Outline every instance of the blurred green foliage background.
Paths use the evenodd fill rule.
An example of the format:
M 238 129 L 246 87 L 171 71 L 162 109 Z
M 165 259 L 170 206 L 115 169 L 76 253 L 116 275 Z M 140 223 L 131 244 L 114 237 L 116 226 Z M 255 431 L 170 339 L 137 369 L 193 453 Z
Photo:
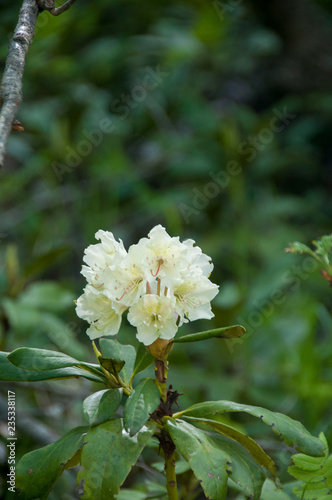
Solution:
M 27 56 L 24 78 L 24 100 L 17 115 L 26 132 L 11 134 L 5 168 L 0 173 L 1 218 L 0 223 L 1 308 L 0 339 L 2 350 L 9 351 L 22 345 L 60 350 L 81 359 L 95 360 L 84 324 L 75 314 L 73 300 L 80 295 L 86 280 L 79 274 L 84 248 L 93 243 L 97 229 L 110 230 L 129 247 L 159 222 L 174 236 L 194 239 L 215 264 L 211 280 L 220 285 L 220 293 L 213 302 L 214 321 L 186 324 L 186 333 L 238 323 L 248 328 L 246 338 L 237 342 L 216 341 L 176 346 L 171 355 L 169 381 L 181 393 L 181 407 L 207 399 L 228 399 L 270 408 L 302 421 L 314 435 L 323 430 L 332 444 L 332 296 L 330 288 L 310 259 L 284 253 L 289 241 L 299 240 L 307 243 L 331 231 L 332 150 L 330 133 L 332 122 L 332 5 L 328 1 L 286 0 L 165 1 L 142 3 L 130 0 L 79 0 L 59 18 L 44 12 L 38 18 L 35 37 Z M 94 390 L 89 382 L 72 381 L 35 384 L 2 384 L 0 407 L 5 416 L 8 388 L 17 392 L 18 456 L 56 439 L 74 425 L 82 425 L 81 400 Z M 245 419 L 246 429 L 277 459 L 281 478 L 288 481 L 289 451 L 261 426 Z M 9 39 L 17 21 L 20 1 L 1 5 L 0 62 L 4 68 Z M 53 498 L 76 498 L 74 477 L 68 470 Z M 118 340 L 135 343 L 133 328 L 124 324 Z M 6 472 L 6 448 L 0 448 L 0 459 Z

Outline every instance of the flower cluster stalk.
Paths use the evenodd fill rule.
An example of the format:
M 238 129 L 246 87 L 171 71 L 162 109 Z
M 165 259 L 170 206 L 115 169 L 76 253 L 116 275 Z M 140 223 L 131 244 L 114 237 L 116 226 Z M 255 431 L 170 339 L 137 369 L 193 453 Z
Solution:
M 155 358 L 155 368 L 156 384 L 160 391 L 162 403 L 159 405 L 165 409 L 167 409 L 166 414 L 170 415 L 173 413 L 168 413 L 168 407 L 172 408 L 172 404 L 168 398 L 168 389 L 167 385 L 168 365 L 167 356 L 173 345 L 159 340 L 147 348 L 153 349 L 154 346 L 156 351 L 162 352 L 163 356 L 163 359 Z M 175 445 L 168 434 L 166 440 L 161 440 L 161 445 L 163 449 L 165 458 L 165 464 L 164 468 L 166 476 L 166 486 L 169 500 L 178 500 L 177 479 L 175 469 L 176 462 L 175 455 Z
M 132 389 L 126 385 L 117 372 L 116 376 L 111 373 L 109 373 L 100 363 L 100 367 L 104 374 L 105 374 L 107 382 L 111 389 L 112 388 L 116 388 L 120 387 L 123 389 L 123 393 L 128 396 L 130 396 Z M 101 352 L 98 349 L 95 343 L 96 342 L 92 342 L 93 348 L 96 355 L 98 362 L 99 360 L 99 356 L 101 356 Z
M 167 399 L 167 381 L 168 367 L 168 363 L 166 360 L 156 359 L 155 362 L 155 368 L 156 384 L 159 389 L 163 402 L 166 403 Z
M 90 246 L 85 250 L 84 261 L 81 272 L 88 282 L 83 293 L 76 301 L 76 314 L 90 323 L 87 333 L 91 340 L 118 335 L 124 312 L 129 323 L 136 328 L 136 337 L 155 359 L 155 383 L 160 393 L 160 404 L 150 416 L 156 423 L 158 428 L 156 436 L 164 453 L 168 496 L 170 500 L 178 500 L 177 483 L 175 469 L 175 444 L 163 424 L 163 417 L 173 417 L 173 406 L 180 394 L 167 386 L 168 364 L 167 358 L 174 345 L 174 340 L 179 327 L 183 324 L 200 319 L 211 319 L 214 315 L 211 308 L 211 300 L 218 294 L 218 286 L 209 280 L 213 265 L 210 258 L 190 239 L 181 242 L 179 237 L 171 237 L 161 225 L 156 225 L 149 233 L 147 238 L 141 238 L 138 243 L 126 250 L 121 240 L 117 241 L 111 232 L 100 230 L 94 236 L 101 242 Z M 131 377 L 129 385 L 125 384 L 111 360 L 105 360 L 93 342 L 94 350 L 109 387 L 122 388 L 124 394 L 128 396 L 134 391 Z
M 166 486 L 169 500 L 178 500 L 177 482 L 175 470 L 176 461 L 175 460 L 175 452 L 173 452 L 173 454 L 169 456 L 165 456 L 165 470 L 167 483 Z

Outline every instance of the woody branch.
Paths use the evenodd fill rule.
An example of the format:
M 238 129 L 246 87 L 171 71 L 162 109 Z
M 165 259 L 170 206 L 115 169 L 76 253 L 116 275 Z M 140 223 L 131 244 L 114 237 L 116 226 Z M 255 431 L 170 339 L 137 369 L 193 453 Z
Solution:
M 75 0 L 69 0 L 59 8 L 55 8 L 55 0 L 23 0 L 17 25 L 9 45 L 9 49 L 0 89 L 0 103 L 2 103 L 0 114 L 0 167 L 3 166 L 8 138 L 12 129 L 23 129 L 14 121 L 18 109 L 22 100 L 22 80 L 26 54 L 33 39 L 35 26 L 38 15 L 42 10 L 47 10 L 53 15 L 57 16 L 66 10 L 73 4 Z

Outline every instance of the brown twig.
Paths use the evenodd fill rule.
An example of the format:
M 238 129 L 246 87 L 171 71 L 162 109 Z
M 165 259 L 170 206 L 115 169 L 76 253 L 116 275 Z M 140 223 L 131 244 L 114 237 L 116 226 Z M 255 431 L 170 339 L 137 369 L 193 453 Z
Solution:
M 38 15 L 38 6 L 35 0 L 24 0 L 19 16 L 19 19 L 12 38 L 10 42 L 9 49 L 0 91 L 0 96 L 3 102 L 0 114 L 0 166 L 3 166 L 4 156 L 7 142 L 17 110 L 22 100 L 22 78 L 24 67 L 26 54 L 33 38 L 35 25 Z
M 37 3 L 41 10 L 50 10 L 55 8 L 55 0 L 36 0 Z
M 70 8 L 70 6 L 77 0 L 67 0 L 67 2 L 61 6 L 57 8 L 50 10 L 50 12 L 53 16 L 57 16 L 61 14 L 65 11 Z
M 43 10 L 47 10 L 54 16 L 58 16 L 69 8 L 76 0 L 69 0 L 56 9 L 54 0 L 23 0 L 17 25 L 12 38 L 10 42 L 8 54 L 0 89 L 0 105 L 2 104 L 0 112 L 0 167 L 3 166 L 6 147 L 11 130 L 23 130 L 22 126 L 19 122 L 15 121 L 15 116 L 22 100 L 22 80 L 26 54 L 33 39 L 36 21 L 39 13 Z
M 36 0 L 38 5 L 41 9 L 49 11 L 53 16 L 57 16 L 61 14 L 70 8 L 70 6 L 77 0 L 68 0 L 61 6 L 57 8 L 56 8 L 55 4 L 55 0 Z

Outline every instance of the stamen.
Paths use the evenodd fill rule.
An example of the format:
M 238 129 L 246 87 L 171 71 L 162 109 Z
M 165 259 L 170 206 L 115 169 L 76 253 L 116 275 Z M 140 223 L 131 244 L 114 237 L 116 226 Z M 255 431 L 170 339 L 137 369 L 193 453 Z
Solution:
M 101 327 L 97 327 L 98 321 L 96 321 L 94 325 L 94 326 L 96 329 L 96 330 L 100 332 L 104 330 L 106 326 L 107 325 L 105 325 Z
M 161 285 L 161 281 L 160 278 L 157 278 L 157 295 L 160 296 Z
M 102 284 L 98 286 L 92 285 L 95 289 L 97 289 L 101 288 L 104 284 L 103 282 Z
M 143 278 L 139 277 L 137 277 L 134 281 L 130 283 L 130 285 L 126 288 L 125 289 L 121 297 L 116 299 L 119 301 L 120 301 L 129 290 L 133 287 L 137 287 L 143 280 Z
M 157 270 L 155 274 L 153 274 L 152 270 L 151 272 L 152 276 L 155 277 L 157 276 L 163 263 L 163 262 L 162 258 L 159 262 L 159 264 Z
M 130 288 L 130 285 L 129 287 L 125 289 L 121 297 L 116 300 L 120 301 L 121 300 Z
M 150 294 L 152 293 L 151 288 L 149 282 L 147 282 L 146 285 L 146 294 Z
M 168 289 L 167 285 L 164 289 L 164 295 L 166 298 L 168 290 Z

